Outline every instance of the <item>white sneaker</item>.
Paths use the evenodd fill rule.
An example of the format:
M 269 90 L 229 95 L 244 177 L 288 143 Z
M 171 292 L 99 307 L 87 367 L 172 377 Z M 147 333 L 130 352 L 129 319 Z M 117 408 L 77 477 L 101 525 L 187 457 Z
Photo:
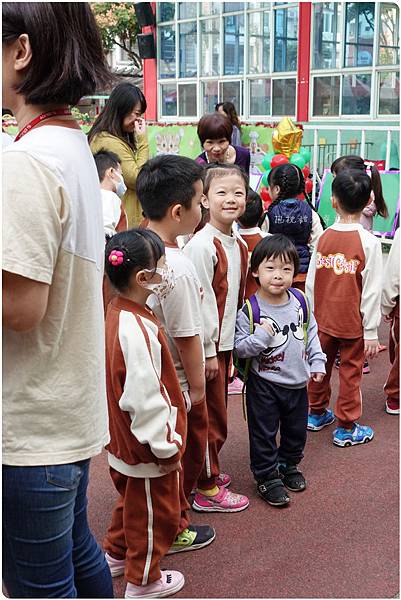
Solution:
M 139 598 L 143 599 L 148 598 L 159 598 L 171 596 L 181 590 L 185 582 L 184 576 L 179 571 L 162 571 L 160 579 L 147 585 L 141 586 L 128 582 L 125 593 L 125 598 Z
M 107 562 L 110 569 L 111 575 L 113 577 L 117 577 L 123 574 L 124 574 L 125 566 L 125 560 L 121 560 L 115 559 L 109 555 L 110 554 L 105 553 L 105 557 Z

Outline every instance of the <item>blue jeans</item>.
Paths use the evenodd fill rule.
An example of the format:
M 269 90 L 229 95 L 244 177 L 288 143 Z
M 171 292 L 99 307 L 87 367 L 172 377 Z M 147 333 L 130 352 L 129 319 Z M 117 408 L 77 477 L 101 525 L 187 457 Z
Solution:
M 10 598 L 114 598 L 111 575 L 103 553 L 90 531 L 87 520 L 87 499 L 86 495 L 89 473 L 89 459 L 75 463 L 49 466 L 25 467 L 3 466 L 3 579 Z

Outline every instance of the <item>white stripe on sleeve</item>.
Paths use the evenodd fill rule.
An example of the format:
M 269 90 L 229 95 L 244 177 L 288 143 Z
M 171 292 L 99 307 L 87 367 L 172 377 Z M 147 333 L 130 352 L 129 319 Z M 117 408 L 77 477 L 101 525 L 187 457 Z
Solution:
M 172 406 L 166 389 L 161 381 L 161 347 L 158 337 L 158 327 L 150 320 L 140 317 L 145 333 L 135 317 L 131 312 L 121 311 L 119 323 L 119 339 L 126 367 L 126 378 L 124 386 L 124 390 L 119 402 L 120 409 L 129 412 L 131 417 L 131 431 L 140 443 L 149 445 L 154 455 L 161 459 L 168 459 L 174 456 L 182 444 L 182 437 L 175 431 L 177 416 L 177 408 Z

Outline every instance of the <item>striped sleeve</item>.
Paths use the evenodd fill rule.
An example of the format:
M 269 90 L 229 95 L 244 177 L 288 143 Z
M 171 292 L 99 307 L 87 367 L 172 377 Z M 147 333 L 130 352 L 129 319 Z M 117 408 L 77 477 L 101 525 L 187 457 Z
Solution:
M 364 333 L 364 340 L 378 339 L 378 329 L 381 319 L 381 313 L 380 309 L 381 301 L 381 287 L 383 269 L 381 247 L 380 241 L 369 232 L 364 229 L 359 230 L 365 255 L 365 267 L 362 272 L 362 289 L 360 310 L 362 315 L 362 321 Z
M 390 314 L 396 304 L 396 301 L 399 296 L 400 290 L 400 230 L 397 229 L 390 252 L 388 256 L 385 275 L 384 278 L 381 303 L 382 313 L 386 315 Z
M 167 463 L 174 462 L 179 459 L 179 453 L 182 446 L 182 437 L 176 432 L 177 408 L 172 405 L 166 389 L 162 381 L 162 364 L 161 345 L 158 339 L 158 326 L 150 320 L 136 316 L 129 312 L 121 311 L 119 325 L 119 340 L 125 363 L 126 375 L 123 393 L 119 402 L 121 410 L 129 412 L 131 419 L 131 431 L 140 444 L 149 444 L 152 453 L 158 458 L 160 463 Z
M 211 238 L 209 244 L 204 238 L 200 244 L 195 236 L 184 248 L 184 252 L 193 262 L 203 290 L 202 315 L 204 330 L 204 341 L 205 357 L 210 358 L 216 356 L 217 352 L 217 345 L 219 334 L 219 318 L 217 302 L 214 290 L 212 285 L 216 260 L 215 247 Z

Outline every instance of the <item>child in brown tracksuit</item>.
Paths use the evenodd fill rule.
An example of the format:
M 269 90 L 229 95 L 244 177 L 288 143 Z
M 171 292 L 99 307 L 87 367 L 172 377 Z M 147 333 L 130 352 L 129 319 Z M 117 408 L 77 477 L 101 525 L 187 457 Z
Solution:
M 382 295 L 382 312 L 390 323 L 390 331 L 389 350 L 390 354 L 391 368 L 386 382 L 384 388 L 387 397 L 385 409 L 388 414 L 400 414 L 399 399 L 399 304 L 400 282 L 400 230 L 397 229 L 390 252 L 388 257 Z
M 248 248 L 249 266 L 252 253 L 257 244 L 265 237 L 271 235 L 263 231 L 258 225 L 263 213 L 263 205 L 259 194 L 252 190 L 249 190 L 247 200 L 246 209 L 243 215 L 237 219 L 239 224 L 238 233 L 246 243 Z M 249 268 L 248 271 L 245 290 L 245 299 L 249 298 L 258 291 L 258 287 L 255 280 Z
M 125 597 L 166 597 L 180 590 L 184 584 L 184 575 L 175 571 L 160 571 L 160 561 L 171 547 L 176 537 L 180 514 L 179 479 L 180 461 L 185 447 L 186 431 L 186 410 L 166 338 L 156 318 L 146 306 L 146 301 L 151 292 L 165 297 L 174 285 L 173 274 L 165 264 L 164 245 L 158 235 L 148 230 L 134 229 L 114 235 L 106 245 L 106 273 L 119 294 L 109 303 L 106 319 L 106 379 L 109 415 L 110 442 L 107 446 L 111 477 L 120 496 L 113 511 L 112 520 L 105 539 L 106 558 L 113 576 L 125 573 L 127 584 Z
M 209 422 L 208 438 L 205 465 L 198 479 L 198 492 L 195 496 L 193 508 L 201 512 L 235 512 L 243 510 L 250 504 L 247 497 L 229 492 L 227 488 L 231 481 L 229 475 L 220 473 L 218 455 L 227 437 L 227 405 L 228 368 L 234 341 L 236 313 L 242 304 L 247 270 L 248 254 L 246 244 L 233 231 L 233 223 L 245 210 L 247 187 L 247 177 L 238 166 L 225 164 L 210 164 L 205 168 L 203 205 L 209 210 L 210 221 L 184 246 L 184 253 L 191 258 L 203 289 L 202 315 L 204 330 L 205 367 L 206 381 L 206 399 Z
M 319 336 L 323 352 L 327 355 L 326 375 L 321 383 L 311 382 L 308 389 L 310 412 L 308 420 L 308 430 L 317 431 L 334 421 L 334 415 L 338 420 L 338 426 L 333 433 L 333 443 L 338 446 L 348 446 L 364 443 L 372 439 L 374 435 L 372 428 L 357 423 L 362 411 L 362 401 L 360 385 L 364 358 L 374 358 L 379 350 L 377 329 L 380 323 L 380 307 L 382 259 L 380 242 L 359 223 L 361 212 L 369 201 L 371 192 L 371 182 L 368 174 L 355 170 L 345 170 L 337 175 L 332 184 L 332 204 L 340 218 L 321 235 L 312 256 L 306 282 L 307 295 L 312 305 L 319 330 Z M 333 413 L 329 408 L 331 371 L 338 349 L 341 355 L 339 395 Z

